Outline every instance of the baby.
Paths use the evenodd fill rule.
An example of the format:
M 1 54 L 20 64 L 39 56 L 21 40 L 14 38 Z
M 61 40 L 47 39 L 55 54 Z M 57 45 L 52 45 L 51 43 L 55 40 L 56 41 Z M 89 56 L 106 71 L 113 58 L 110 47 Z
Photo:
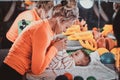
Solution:
M 87 66 L 90 62 L 91 60 L 89 55 L 83 50 L 78 50 L 74 52 L 70 55 L 74 60 L 76 66 Z
M 64 69 L 68 69 L 72 68 L 76 66 L 87 66 L 90 62 L 91 60 L 88 54 L 83 50 L 77 50 L 73 52 L 70 54 L 67 53 L 66 50 L 62 50 L 64 51 L 57 52 L 59 53 L 55 56 L 47 69 L 55 70 Z

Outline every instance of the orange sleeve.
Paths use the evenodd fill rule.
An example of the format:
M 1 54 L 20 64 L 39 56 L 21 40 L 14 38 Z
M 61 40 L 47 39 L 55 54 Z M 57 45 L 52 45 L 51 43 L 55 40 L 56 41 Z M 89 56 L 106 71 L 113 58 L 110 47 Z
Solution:
M 18 22 L 22 20 L 23 19 L 31 21 L 35 20 L 34 19 L 34 15 L 32 14 L 32 10 L 27 10 L 29 11 L 25 11 L 19 14 L 17 17 L 8 31 L 6 35 L 7 39 L 11 41 L 12 42 L 14 42 L 18 36 Z
M 55 55 L 56 55 L 57 51 L 57 50 L 53 45 L 47 53 L 46 54 L 48 55 L 46 55 L 43 63 L 41 67 L 38 71 L 37 70 L 33 72 L 35 73 L 33 74 L 40 74 L 45 71 L 45 70 L 48 66 L 52 60 Z
M 43 72 L 48 66 L 52 59 L 55 55 L 57 53 L 57 49 L 55 47 L 51 46 L 49 46 L 51 42 L 51 35 L 49 34 L 51 34 L 49 29 L 48 28 L 46 24 L 42 25 L 40 25 L 44 27 L 37 29 L 37 25 L 34 27 L 36 27 L 36 31 L 34 31 L 32 38 L 33 38 L 32 41 L 32 62 L 31 67 L 33 74 L 39 74 Z

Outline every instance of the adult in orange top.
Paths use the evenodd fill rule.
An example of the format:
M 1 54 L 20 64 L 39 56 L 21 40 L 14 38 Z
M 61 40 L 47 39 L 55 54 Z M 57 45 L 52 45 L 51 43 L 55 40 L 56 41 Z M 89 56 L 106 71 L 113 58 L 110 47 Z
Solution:
M 3 63 L 0 67 L 0 80 L 21 80 L 22 76 L 26 73 L 28 72 L 32 72 L 34 74 L 40 74 L 45 71 L 45 70 L 49 65 L 51 61 L 58 51 L 59 51 L 66 48 L 65 44 L 66 40 L 64 39 L 59 39 L 53 40 L 54 35 L 59 34 L 62 32 L 65 32 L 67 28 L 71 26 L 73 24 L 74 20 L 78 18 L 78 8 L 76 7 L 76 3 L 74 7 L 71 7 L 66 1 L 62 1 L 61 4 L 57 5 L 53 8 L 52 15 L 52 17 L 47 20 L 42 20 L 36 21 L 32 23 L 22 31 L 22 32 L 15 41 L 10 49 L 10 50 Z
M 6 35 L 7 39 L 11 41 L 12 42 L 14 42 L 18 36 L 19 34 L 18 28 L 19 26 L 19 22 L 23 20 L 30 21 L 31 22 L 46 18 L 47 16 L 47 18 L 50 17 L 50 11 L 53 6 L 53 1 L 40 1 L 36 3 L 36 8 L 30 9 L 32 10 L 27 10 L 19 14 L 17 17 L 8 31 Z

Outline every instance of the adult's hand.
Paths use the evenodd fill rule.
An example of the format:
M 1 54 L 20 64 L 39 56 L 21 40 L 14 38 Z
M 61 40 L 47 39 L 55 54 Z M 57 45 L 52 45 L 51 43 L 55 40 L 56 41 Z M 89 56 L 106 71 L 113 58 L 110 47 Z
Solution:
M 56 39 L 53 43 L 53 47 L 54 45 L 56 47 L 58 51 L 60 51 L 64 49 L 66 49 L 66 39 L 65 38 L 63 39 L 58 39 L 60 38 Z

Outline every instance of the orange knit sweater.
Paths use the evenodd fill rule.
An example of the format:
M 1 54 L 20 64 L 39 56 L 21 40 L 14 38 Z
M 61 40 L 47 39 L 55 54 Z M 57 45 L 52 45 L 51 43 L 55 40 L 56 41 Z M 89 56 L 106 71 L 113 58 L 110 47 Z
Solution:
M 7 57 L 5 58 L 4 63 L 8 64 L 11 67 L 21 74 L 23 75 L 24 74 L 29 70 L 32 70 L 33 74 L 39 74 L 43 72 L 48 66 L 52 59 L 56 54 L 57 53 L 57 49 L 53 46 L 49 44 L 51 43 L 53 37 L 53 33 L 49 25 L 47 20 L 44 21 L 40 20 L 39 21 L 35 21 L 35 22 L 30 24 L 27 28 L 24 29 L 20 35 L 16 40 L 12 46 L 9 52 Z
M 13 23 L 6 35 L 7 39 L 11 41 L 12 42 L 14 42 L 18 36 L 18 22 L 22 20 L 23 19 L 30 21 L 33 21 L 40 20 L 40 18 L 37 13 L 35 9 L 34 7 L 34 9 L 25 11 L 19 14 Z

